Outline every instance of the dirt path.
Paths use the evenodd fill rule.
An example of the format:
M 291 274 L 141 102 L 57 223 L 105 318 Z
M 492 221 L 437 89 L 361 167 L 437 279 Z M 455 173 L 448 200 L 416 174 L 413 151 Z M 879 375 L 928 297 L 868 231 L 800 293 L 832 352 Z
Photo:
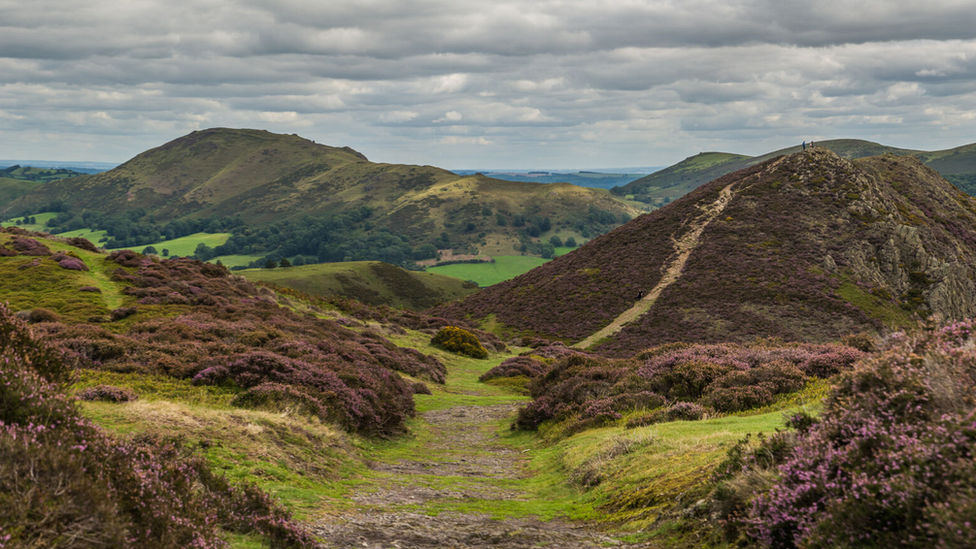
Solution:
M 501 420 L 513 417 L 517 403 L 488 406 L 460 406 L 423 413 L 421 417 L 427 428 L 418 444 L 398 459 L 374 463 L 371 467 L 377 473 L 376 478 L 356 490 L 351 497 L 357 508 L 357 512 L 324 520 L 317 525 L 316 533 L 329 542 L 326 547 L 375 549 L 400 548 L 497 548 L 510 549 L 534 547 L 567 548 L 627 547 L 613 539 L 579 525 L 557 520 L 511 519 L 495 520 L 479 509 L 491 509 L 531 499 L 531 495 L 521 489 L 519 479 L 527 475 L 525 455 L 499 441 L 495 433 Z
M 664 290 L 680 278 L 683 269 L 692 252 L 698 246 L 700 237 L 706 226 L 716 218 L 725 209 L 732 197 L 733 182 L 721 190 L 718 200 L 702 208 L 702 214 L 696 218 L 691 227 L 679 240 L 672 237 L 675 252 L 668 263 L 663 276 L 657 285 L 632 307 L 621 314 L 608 325 L 573 346 L 582 349 L 588 348 L 600 340 L 613 335 L 620 331 L 625 325 L 638 319 L 650 309 Z

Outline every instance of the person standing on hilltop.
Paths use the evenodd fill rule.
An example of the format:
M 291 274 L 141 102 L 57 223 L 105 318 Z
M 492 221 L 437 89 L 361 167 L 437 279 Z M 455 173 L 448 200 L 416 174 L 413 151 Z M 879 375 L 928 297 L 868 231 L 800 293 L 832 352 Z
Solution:
M 806 144 L 805 139 L 802 144 L 802 147 L 805 152 L 806 149 Z

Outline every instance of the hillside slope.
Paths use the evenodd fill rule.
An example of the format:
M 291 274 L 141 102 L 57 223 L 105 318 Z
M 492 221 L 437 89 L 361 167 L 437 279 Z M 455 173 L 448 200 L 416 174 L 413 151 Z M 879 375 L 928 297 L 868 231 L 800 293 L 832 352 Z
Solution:
M 526 227 L 549 217 L 552 227 L 600 233 L 617 224 L 588 218 L 593 209 L 609 212 L 616 219 L 641 213 L 603 191 L 567 185 L 550 185 L 502 181 L 478 175 L 463 177 L 435 167 L 372 163 L 353 149 L 328 147 L 293 135 L 272 134 L 266 131 L 217 128 L 195 132 L 148 151 L 108 172 L 45 184 L 0 212 L 38 211 L 58 201 L 76 215 L 86 210 L 111 216 L 126 213 L 161 224 L 172 220 L 238 216 L 251 227 L 286 221 L 299 222 L 306 216 L 332 216 L 344 214 L 369 221 L 368 233 L 383 228 L 416 244 L 433 242 L 442 232 L 448 235 L 449 245 L 438 247 L 486 249 L 488 253 L 513 252 L 525 241 Z
M 850 333 L 910 323 L 912 314 L 957 318 L 976 315 L 976 201 L 952 186 L 913 157 L 879 156 L 850 162 L 822 147 L 765 162 L 719 178 L 668 206 L 638 218 L 578 249 L 522 276 L 436 310 L 440 314 L 484 318 L 494 314 L 498 322 L 512 328 L 575 341 L 585 340 L 630 310 L 643 305 L 621 329 L 601 337 L 595 348 L 611 354 L 625 354 L 657 344 L 675 341 L 747 341 L 762 335 L 802 341 L 829 341 Z
M 479 286 L 455 278 L 431 273 L 414 272 L 381 262 L 342 262 L 289 267 L 285 269 L 265 270 L 246 270 L 239 273 L 249 280 L 266 282 L 312 294 L 345 297 L 373 306 L 385 305 L 419 311 L 443 302 L 462 298 L 477 291 Z
M 665 198 L 674 199 L 718 177 L 777 157 L 803 151 L 802 144 L 785 148 L 755 157 L 727 153 L 707 152 L 690 157 L 668 168 L 632 182 L 622 187 L 625 193 L 640 196 L 646 201 Z M 942 151 L 926 151 L 896 148 L 869 141 L 852 139 L 837 139 L 816 142 L 816 147 L 827 149 L 849 160 L 885 154 L 916 157 L 971 195 L 976 195 L 976 143 Z

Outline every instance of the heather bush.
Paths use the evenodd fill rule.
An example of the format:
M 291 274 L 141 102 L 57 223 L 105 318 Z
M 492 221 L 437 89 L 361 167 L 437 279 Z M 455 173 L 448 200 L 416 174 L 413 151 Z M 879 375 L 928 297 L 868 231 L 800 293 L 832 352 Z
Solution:
M 72 253 L 70 254 L 66 254 L 62 252 L 58 252 L 51 257 L 51 259 L 57 262 L 61 268 L 69 270 L 85 271 L 89 270 L 88 266 L 78 257 Z
M 254 386 L 235 396 L 229 403 L 233 406 L 249 409 L 262 409 L 277 412 L 287 412 L 316 417 L 323 420 L 329 419 L 328 409 L 320 400 L 299 387 L 270 382 Z
M 27 312 L 26 316 L 26 320 L 31 323 L 57 322 L 61 319 L 55 312 L 41 308 L 37 308 Z
M 524 376 L 528 378 L 534 378 L 544 373 L 548 367 L 546 364 L 539 360 L 527 357 L 520 356 L 507 359 L 485 373 L 479 377 L 479 381 L 484 382 L 493 379 L 503 377 L 513 377 Z
M 414 394 L 431 395 L 432 391 L 431 390 L 426 383 L 420 382 L 416 382 L 411 385 Z
M 100 401 L 118 403 L 133 401 L 138 398 L 137 394 L 132 390 L 109 385 L 97 385 L 97 386 L 86 389 L 77 394 L 78 400 L 91 401 Z
M 762 544 L 769 547 L 970 547 L 974 530 L 972 526 L 972 496 L 976 489 L 973 464 L 976 455 L 976 347 L 972 338 L 976 325 L 968 321 L 889 338 L 888 347 L 841 376 L 829 397 L 819 421 L 800 433 L 796 446 L 778 472 L 780 476 L 772 488 L 754 500 L 750 512 L 751 531 Z
M 112 321 L 116 321 L 124 319 L 129 317 L 137 313 L 137 307 L 121 307 L 111 311 L 110 316 Z
M 461 328 L 454 326 L 446 326 L 437 332 L 431 340 L 431 344 L 448 351 L 454 352 L 475 358 L 482 359 L 487 358 L 488 354 L 486 350 L 476 336 L 470 332 Z
M 248 390 L 263 384 L 290 385 L 299 387 L 311 397 L 322 402 L 328 420 L 333 421 L 348 429 L 376 435 L 402 431 L 406 417 L 414 414 L 411 388 L 397 376 L 384 369 L 369 369 L 365 364 L 361 366 L 364 371 L 333 371 L 309 362 L 290 358 L 266 351 L 252 351 L 223 358 L 211 359 L 201 364 L 202 370 L 193 377 L 192 383 L 202 385 L 218 385 L 230 382 Z
M 115 440 L 80 416 L 74 401 L 65 395 L 61 383 L 67 379 L 68 369 L 60 359 L 61 353 L 35 341 L 24 324 L 15 319 L 4 305 L 0 305 L 0 504 L 0 543 L 13 547 L 103 547 L 214 548 L 227 546 L 218 528 L 263 534 L 277 547 L 305 548 L 315 546 L 311 537 L 294 524 L 279 506 L 252 486 L 231 486 L 224 478 L 213 475 L 205 461 L 177 443 L 147 436 Z
M 10 245 L 22 255 L 31 256 L 50 256 L 52 253 L 45 245 L 36 240 L 30 238 L 14 236 Z
M 98 252 L 99 250 L 95 245 L 85 238 L 81 237 L 72 237 L 65 240 L 66 243 L 70 245 L 87 251 L 94 252 Z
M 82 292 L 101 293 L 101 290 L 99 288 L 92 286 L 83 286 L 78 289 L 79 292 Z

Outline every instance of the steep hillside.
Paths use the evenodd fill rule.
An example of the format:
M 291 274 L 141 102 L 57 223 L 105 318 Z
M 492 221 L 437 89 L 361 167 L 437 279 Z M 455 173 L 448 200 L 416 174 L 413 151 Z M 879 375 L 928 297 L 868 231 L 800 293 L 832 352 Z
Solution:
M 960 318 L 976 314 L 976 202 L 913 157 L 879 156 L 849 162 L 823 147 L 771 160 L 717 179 L 664 208 L 638 218 L 577 250 L 515 279 L 486 289 L 459 303 L 439 307 L 438 313 L 482 319 L 491 316 L 511 328 L 577 341 L 606 353 L 625 354 L 656 344 L 677 341 L 747 341 L 759 336 L 776 336 L 788 340 L 829 341 L 851 333 L 910 323 L 913 314 Z
M 803 151 L 802 143 L 756 157 L 714 152 L 700 153 L 668 168 L 632 182 L 622 188 L 625 193 L 637 195 L 641 200 L 656 203 L 665 198 L 672 199 L 682 196 L 697 187 L 723 175 L 760 163 L 775 157 Z M 885 154 L 892 154 L 900 156 L 914 156 L 971 195 L 976 195 L 976 143 L 942 151 L 925 151 L 896 148 L 868 141 L 851 139 L 838 139 L 816 142 L 816 147 L 825 148 L 849 160 Z
M 311 294 L 344 297 L 374 306 L 383 305 L 420 311 L 443 302 L 462 298 L 477 291 L 479 286 L 455 278 L 431 273 L 414 272 L 381 262 L 344 262 L 309 265 L 270 270 L 246 270 L 239 273 L 249 280 L 266 282 Z
M 439 248 L 485 249 L 488 253 L 517 252 L 524 242 L 537 242 L 550 229 L 542 226 L 547 217 L 553 229 L 562 227 L 574 234 L 605 232 L 623 216 L 632 217 L 640 211 L 617 200 L 604 191 L 565 185 L 549 185 L 502 181 L 478 175 L 463 177 L 435 167 L 372 163 L 353 149 L 323 146 L 294 135 L 280 135 L 258 130 L 217 129 L 195 132 L 141 154 L 109 172 L 46 184 L 3 210 L 9 214 L 67 208 L 59 226 L 71 227 L 72 219 L 87 211 L 109 216 L 128 215 L 127 221 L 160 224 L 179 219 L 241 218 L 247 226 L 265 226 L 278 222 L 301 222 L 306 216 L 333 217 L 343 213 L 359 225 L 342 227 L 342 231 L 353 230 L 373 235 L 382 228 L 409 240 L 412 247 L 436 243 Z M 316 250 L 301 250 L 287 255 L 298 253 L 314 255 Z

